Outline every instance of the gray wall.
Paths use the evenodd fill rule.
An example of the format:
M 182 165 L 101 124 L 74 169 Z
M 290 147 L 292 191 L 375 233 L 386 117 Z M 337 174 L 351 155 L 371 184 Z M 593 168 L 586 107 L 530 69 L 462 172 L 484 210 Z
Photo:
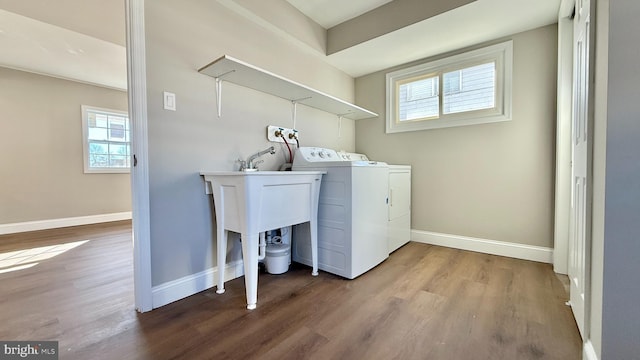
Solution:
M 0 147 L 0 224 L 4 224 L 131 211 L 130 182 L 129 174 L 84 174 L 82 140 L 81 104 L 127 111 L 127 92 L 103 88 L 0 67 L 0 132 L 3 136 Z
M 640 12 L 640 2 L 633 0 L 610 1 L 609 33 L 608 80 L 606 142 L 606 170 L 604 230 L 604 284 L 602 300 L 602 359 L 638 359 L 640 355 L 640 313 L 638 306 L 640 302 L 640 283 L 637 278 L 640 271 L 640 159 L 640 86 L 640 47 L 637 41 L 637 35 L 640 31 L 638 16 Z
M 356 150 L 367 154 L 370 158 L 397 164 L 409 164 L 413 166 L 412 187 L 412 229 L 422 230 L 553 248 L 554 175 L 557 63 L 557 25 L 551 25 L 512 36 L 514 49 L 513 96 L 513 120 L 507 122 L 391 134 L 385 134 L 384 115 L 376 119 L 357 121 L 356 126 Z M 356 78 L 356 101 L 359 105 L 381 114 L 385 114 L 385 74 L 399 67 Z M 438 59 L 434 57 L 420 62 Z
M 238 166 L 233 162 L 239 157 L 244 158 L 271 145 L 266 138 L 267 125 L 292 126 L 291 102 L 228 83 L 223 83 L 222 118 L 216 118 L 215 79 L 198 73 L 197 69 L 226 54 L 348 101 L 353 99 L 354 83 L 352 78 L 323 62 L 323 57 L 310 52 L 306 47 L 302 50 L 293 42 L 257 25 L 218 1 L 182 1 L 157 0 L 145 2 L 150 199 L 152 282 L 154 286 L 215 267 L 215 233 L 211 197 L 204 194 L 204 181 L 198 174 L 203 170 L 235 170 Z M 337 116 L 300 105 L 298 109 L 297 128 L 300 132 L 302 146 L 319 146 L 354 151 L 355 146 L 353 121 L 344 120 L 339 138 Z M 276 144 L 278 154 L 266 157 L 260 169 L 275 170 L 285 161 L 285 147 Z M 162 110 L 162 91 L 176 93 L 177 112 Z M 287 2 L 273 2 L 273 6 L 261 10 L 277 12 Z M 237 244 L 231 241 L 236 257 L 239 251 Z

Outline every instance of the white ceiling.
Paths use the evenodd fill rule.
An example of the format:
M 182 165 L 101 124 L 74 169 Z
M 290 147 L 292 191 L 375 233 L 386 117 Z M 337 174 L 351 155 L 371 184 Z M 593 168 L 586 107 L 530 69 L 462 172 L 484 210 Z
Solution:
M 74 31 L 0 9 L 0 66 L 26 71 L 123 90 L 127 89 L 126 58 L 126 47 Z
M 126 89 L 126 50 L 124 46 L 124 9 L 120 0 L 56 0 L 32 0 L 26 1 L 0 0 L 0 66 L 44 74 L 119 89 Z M 350 75 L 356 77 L 405 63 L 517 33 L 556 22 L 560 0 L 478 0 L 469 4 L 341 51 L 324 57 L 326 61 Z M 393 0 L 286 0 L 326 29 L 363 14 Z M 68 16 L 80 12 L 83 16 Z

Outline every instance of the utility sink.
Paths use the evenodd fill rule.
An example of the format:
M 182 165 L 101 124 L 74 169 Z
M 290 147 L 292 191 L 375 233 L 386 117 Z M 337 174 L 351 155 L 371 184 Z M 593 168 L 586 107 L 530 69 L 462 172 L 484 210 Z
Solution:
M 312 275 L 318 275 L 317 254 L 317 215 L 319 192 L 323 171 L 214 171 L 199 173 L 211 185 L 216 216 L 217 230 L 217 294 L 224 294 L 224 285 L 228 231 L 239 232 L 241 236 L 247 303 L 247 309 L 255 309 L 257 301 L 258 259 L 259 235 L 266 231 L 297 224 L 309 222 L 312 247 Z

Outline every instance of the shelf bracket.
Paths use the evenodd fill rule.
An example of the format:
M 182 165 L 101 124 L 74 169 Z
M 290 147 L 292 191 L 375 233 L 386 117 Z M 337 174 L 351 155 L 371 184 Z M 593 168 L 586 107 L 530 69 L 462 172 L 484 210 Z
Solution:
M 292 114 L 293 124 L 292 128 L 295 130 L 296 129 L 297 111 L 297 106 L 298 102 L 306 100 L 312 98 L 310 95 L 309 97 L 307 97 L 291 100 L 292 106 Z
M 342 122 L 344 115 L 347 115 L 348 113 L 346 114 L 337 114 L 338 120 L 338 138 L 342 138 L 341 137 Z
M 221 79 L 217 77 L 216 76 L 215 81 L 216 100 L 217 114 L 218 118 L 222 117 L 221 116 L 221 106 L 222 92 L 222 88 Z
M 226 75 L 235 72 L 235 70 L 231 70 L 215 77 L 216 102 L 217 110 L 217 115 L 219 119 L 221 117 L 221 113 L 222 89 L 222 78 Z

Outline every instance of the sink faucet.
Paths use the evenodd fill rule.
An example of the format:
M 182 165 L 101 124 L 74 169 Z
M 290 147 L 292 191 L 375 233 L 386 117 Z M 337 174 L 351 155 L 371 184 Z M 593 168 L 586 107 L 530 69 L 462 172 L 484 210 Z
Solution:
M 250 155 L 246 161 L 242 160 L 239 160 L 240 164 L 240 171 L 252 170 L 256 169 L 255 165 L 256 166 L 258 162 L 253 162 L 259 157 L 268 153 L 271 154 L 275 154 L 276 152 L 274 146 L 272 146 L 251 156 Z

